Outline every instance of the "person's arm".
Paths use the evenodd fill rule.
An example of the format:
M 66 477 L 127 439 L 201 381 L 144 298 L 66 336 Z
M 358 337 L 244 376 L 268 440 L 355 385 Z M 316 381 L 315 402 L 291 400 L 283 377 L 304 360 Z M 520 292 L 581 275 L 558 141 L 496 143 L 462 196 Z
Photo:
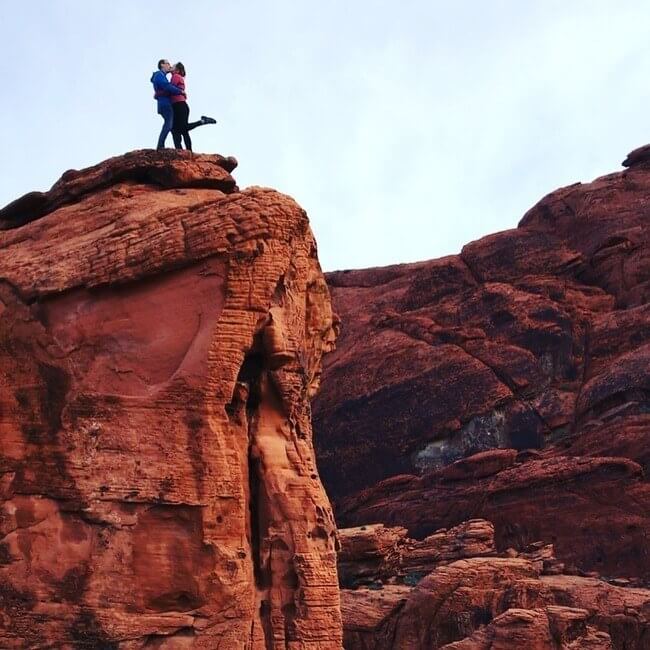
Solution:
M 169 93 L 171 95 L 179 95 L 184 94 L 183 90 L 174 85 L 169 82 L 167 82 L 165 89 L 164 87 L 165 92 Z
M 156 77 L 156 81 L 155 86 L 156 91 L 162 92 L 169 95 L 176 95 L 183 94 L 182 90 L 168 81 L 165 75 L 161 73 L 161 74 Z

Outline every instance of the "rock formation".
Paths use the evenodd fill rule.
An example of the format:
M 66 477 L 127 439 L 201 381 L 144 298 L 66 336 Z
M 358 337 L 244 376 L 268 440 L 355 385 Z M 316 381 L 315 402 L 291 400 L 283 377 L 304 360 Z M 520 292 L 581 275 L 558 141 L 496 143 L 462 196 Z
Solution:
M 327 276 L 342 329 L 335 352 L 324 361 L 323 390 L 314 402 L 314 426 L 318 463 L 327 491 L 334 498 L 338 525 L 355 526 L 379 523 L 406 528 L 410 537 L 421 539 L 439 528 L 449 528 L 479 516 L 494 523 L 497 549 L 522 549 L 538 539 L 553 543 L 558 560 L 583 571 L 644 582 L 650 581 L 650 485 L 647 480 L 650 450 L 650 147 L 634 151 L 626 161 L 627 170 L 553 192 L 528 211 L 516 229 L 492 235 L 466 245 L 460 254 L 428 262 L 356 271 L 338 271 Z
M 496 617 L 487 627 L 479 630 L 469 638 L 441 646 L 447 650 L 509 650 L 513 648 L 525 648 L 529 650 L 546 650 L 551 647 L 560 650 L 612 650 L 611 636 L 586 624 L 588 610 L 558 606 L 548 606 L 542 609 L 532 610 L 512 608 Z
M 234 159 L 180 152 L 139 151 L 78 171 L 66 172 L 49 193 L 32 193 L 0 210 L 0 486 L 0 648 L 115 648 L 334 649 L 342 647 L 334 521 L 315 466 L 312 444 L 309 400 L 318 387 L 322 354 L 331 348 L 335 333 L 328 294 L 305 213 L 291 198 L 260 187 L 239 191 L 233 179 Z
M 643 650 L 650 646 L 650 590 L 630 587 L 625 581 L 606 581 L 598 577 L 567 573 L 565 565 L 555 559 L 553 545 L 538 541 L 520 553 L 511 548 L 497 556 L 490 521 L 474 520 L 449 530 L 440 530 L 421 542 L 405 538 L 403 528 L 390 529 L 380 525 L 341 530 L 343 570 L 340 577 L 355 575 L 359 578 L 354 588 L 342 588 L 341 596 L 345 650 L 432 650 L 438 648 L 473 650 L 509 650 L 513 648 L 548 650 L 586 649 Z M 385 558 L 373 581 L 363 587 L 363 581 L 368 578 L 368 559 L 372 548 Z M 410 573 L 405 570 L 417 558 L 417 572 Z M 392 536 L 394 544 L 385 543 Z
M 339 530 L 340 549 L 338 558 L 339 580 L 343 586 L 356 586 L 369 583 L 373 584 L 394 578 L 403 582 L 416 581 L 444 562 L 469 557 L 477 557 L 496 554 L 494 539 L 494 528 L 490 522 L 483 520 L 471 520 L 449 530 L 440 530 L 422 540 L 408 539 L 406 529 L 397 527 L 391 528 L 379 524 Z

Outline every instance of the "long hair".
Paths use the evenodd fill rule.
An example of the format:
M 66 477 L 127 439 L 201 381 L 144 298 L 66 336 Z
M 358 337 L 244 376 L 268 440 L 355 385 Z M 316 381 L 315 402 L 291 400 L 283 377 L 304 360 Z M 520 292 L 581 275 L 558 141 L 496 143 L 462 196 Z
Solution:
M 178 73 L 179 74 L 183 77 L 187 76 L 186 75 L 185 67 L 184 66 L 181 62 L 177 62 L 174 67 Z

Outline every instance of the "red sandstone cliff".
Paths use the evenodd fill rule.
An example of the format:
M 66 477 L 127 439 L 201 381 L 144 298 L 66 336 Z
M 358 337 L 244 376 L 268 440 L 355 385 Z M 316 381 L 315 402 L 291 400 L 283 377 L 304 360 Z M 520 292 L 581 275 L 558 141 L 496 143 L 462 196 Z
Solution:
M 231 175 L 235 160 L 173 152 L 134 152 L 80 172 L 67 172 L 49 193 L 31 193 L 0 211 L 0 587 L 0 648 L 340 648 L 342 636 L 332 516 L 314 464 L 308 403 L 319 383 L 321 355 L 332 348 L 335 322 L 305 214 L 289 197 L 256 187 L 240 192 Z M 647 554 L 649 503 L 647 468 L 650 259 L 647 229 L 650 207 L 650 168 L 645 150 L 630 156 L 631 170 L 553 192 L 527 214 L 518 228 L 469 244 L 459 256 L 414 265 L 329 274 L 335 305 L 344 323 L 338 351 L 325 359 L 324 389 L 315 405 L 320 464 L 344 524 L 374 524 L 340 532 L 341 603 L 346 649 L 650 648 L 650 567 Z
M 81 171 L 67 172 L 50 192 L 29 194 L 0 211 L 0 438 L 0 648 L 249 648 L 334 649 L 342 646 L 333 518 L 315 466 L 312 444 L 309 400 L 317 388 L 322 354 L 331 348 L 334 334 L 328 291 L 318 265 L 315 245 L 305 213 L 291 198 L 260 187 L 239 191 L 231 175 L 236 161 L 216 156 L 142 150 Z
M 404 527 L 417 538 L 478 516 L 494 522 L 498 549 L 521 548 L 538 539 L 553 543 L 559 559 L 578 570 L 650 582 L 650 484 L 646 478 L 650 455 L 650 168 L 647 147 L 630 156 L 627 170 L 553 192 L 531 209 L 516 229 L 494 234 L 465 246 L 459 255 L 415 264 L 328 274 L 333 303 L 342 323 L 336 351 L 325 359 L 322 390 L 314 404 L 317 457 L 326 488 L 336 501 L 337 522 L 349 526 L 377 523 Z

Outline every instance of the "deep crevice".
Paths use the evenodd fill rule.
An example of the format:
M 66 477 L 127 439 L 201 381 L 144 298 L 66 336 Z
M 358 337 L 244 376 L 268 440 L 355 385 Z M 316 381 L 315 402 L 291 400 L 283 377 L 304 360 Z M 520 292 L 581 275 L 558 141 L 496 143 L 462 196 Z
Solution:
M 262 479 L 261 460 L 256 454 L 254 448 L 254 430 L 258 426 L 259 408 L 262 401 L 262 378 L 266 365 L 266 361 L 263 351 L 262 335 L 260 331 L 256 336 L 250 349 L 244 358 L 236 381 L 247 386 L 245 409 L 246 414 L 248 481 L 249 502 L 248 506 L 251 558 L 255 587 L 260 595 L 259 616 L 267 648 L 273 648 L 273 633 L 271 621 L 271 606 L 268 595 L 268 591 L 271 585 L 270 567 L 263 561 L 262 552 L 263 520 L 266 516 L 264 507 L 267 497 Z M 237 407 L 232 404 L 227 409 L 232 418 Z
M 485 280 L 483 280 L 478 272 L 474 269 L 472 267 L 466 258 L 461 251 L 458 257 L 468 270 L 471 276 L 477 285 L 481 285 L 485 284 Z

